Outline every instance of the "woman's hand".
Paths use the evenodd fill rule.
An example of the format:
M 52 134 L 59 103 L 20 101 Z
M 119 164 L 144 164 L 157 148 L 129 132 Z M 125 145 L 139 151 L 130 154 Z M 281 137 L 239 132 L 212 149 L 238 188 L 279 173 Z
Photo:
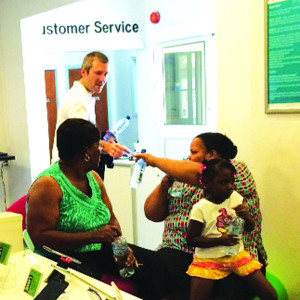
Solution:
M 140 154 L 134 154 L 133 157 L 134 157 L 136 161 L 141 158 L 145 161 L 148 166 L 156 167 L 155 163 L 155 159 L 156 157 L 148 153 L 142 153 Z
M 165 175 L 162 179 L 161 181 L 161 185 L 163 189 L 168 189 L 172 186 L 174 182 L 174 178 L 169 175 Z
M 94 232 L 95 236 L 95 240 L 100 243 L 112 243 L 115 239 L 117 237 L 121 235 L 121 233 L 118 227 L 113 225 L 107 225 L 105 226 L 104 226 Z
M 138 267 L 138 263 L 134 255 L 133 250 L 129 247 L 128 249 L 129 251 L 126 263 L 126 266 L 130 266 L 135 265 L 133 266 Z
M 125 264 L 128 268 L 129 267 L 133 265 L 136 267 L 139 267 L 138 263 L 134 255 L 133 251 L 129 246 L 128 248 L 128 254 L 127 259 L 125 263 Z M 115 262 L 118 263 L 118 257 L 116 256 L 114 256 Z M 125 262 L 122 262 L 124 258 L 119 259 L 122 260 L 120 263 L 122 264 Z

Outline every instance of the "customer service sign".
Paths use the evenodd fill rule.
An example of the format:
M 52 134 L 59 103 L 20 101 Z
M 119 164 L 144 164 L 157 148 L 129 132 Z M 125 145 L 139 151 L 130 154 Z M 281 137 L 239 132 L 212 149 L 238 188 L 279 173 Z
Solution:
M 114 49 L 141 48 L 144 46 L 145 30 L 145 13 L 143 1 L 137 0 L 84 0 L 52 10 L 43 13 L 29 18 L 21 20 L 22 38 L 24 34 L 30 35 L 34 42 L 35 46 L 51 51 L 52 48 L 57 48 L 57 44 L 66 50 L 71 49 L 76 49 L 83 50 L 86 48 L 90 48 L 89 44 L 95 44 L 95 40 L 99 45 L 99 49 Z

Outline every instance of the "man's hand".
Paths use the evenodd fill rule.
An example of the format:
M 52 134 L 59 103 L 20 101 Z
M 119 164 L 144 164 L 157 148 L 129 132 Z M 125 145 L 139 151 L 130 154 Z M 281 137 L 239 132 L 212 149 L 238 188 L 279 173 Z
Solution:
M 122 156 L 124 151 L 125 152 L 130 153 L 130 151 L 124 146 L 117 143 L 110 142 L 106 141 L 101 141 L 100 144 L 103 148 L 104 153 L 105 152 L 111 156 L 116 159 Z

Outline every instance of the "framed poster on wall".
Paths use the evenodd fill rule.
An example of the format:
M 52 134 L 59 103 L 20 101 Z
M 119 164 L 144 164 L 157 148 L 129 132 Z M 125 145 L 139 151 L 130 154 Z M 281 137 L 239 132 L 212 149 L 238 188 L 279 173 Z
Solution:
M 267 0 L 267 89 L 267 94 L 265 108 L 266 113 L 291 113 L 300 112 L 300 21 L 300 1 L 290 0 Z

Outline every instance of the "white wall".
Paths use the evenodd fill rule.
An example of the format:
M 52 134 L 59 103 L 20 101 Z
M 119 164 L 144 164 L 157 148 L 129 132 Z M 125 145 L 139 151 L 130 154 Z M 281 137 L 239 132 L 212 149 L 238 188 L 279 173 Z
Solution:
M 11 202 L 17 199 L 26 193 L 31 182 L 30 169 L 27 119 L 24 84 L 23 63 L 21 43 L 20 20 L 24 18 L 58 6 L 74 2 L 74 0 L 55 0 L 51 1 L 35 0 L 26 3 L 19 0 L 0 0 L 0 65 L 1 65 L 0 78 L 0 150 L 16 156 L 16 160 L 9 163 L 9 168 L 5 168 L 4 173 L 6 184 L 8 201 Z M 2 196 L 3 190 L 1 184 L 0 189 L 0 208 L 3 209 Z
M 139 123 L 140 141 L 143 145 L 147 145 L 147 151 L 151 152 L 157 155 L 164 156 L 166 151 L 164 144 L 167 143 L 171 144 L 174 138 L 178 138 L 177 150 L 179 156 L 175 158 L 181 159 L 188 156 L 190 140 L 202 131 L 215 130 L 216 118 L 211 121 L 210 127 L 201 128 L 201 126 L 164 126 L 163 121 L 163 103 L 161 82 L 162 66 L 157 62 L 156 53 L 161 51 L 162 48 L 171 43 L 184 43 L 194 42 L 203 39 L 211 40 L 215 39 L 211 36 L 215 31 L 215 2 L 204 0 L 198 1 L 192 0 L 188 0 L 183 3 L 177 0 L 173 1 L 164 1 L 154 0 L 152 1 L 146 1 L 145 20 L 149 20 L 150 16 L 153 11 L 159 11 L 161 19 L 157 25 L 150 22 L 146 22 L 146 47 L 139 52 L 137 64 L 138 68 L 138 87 Z M 207 80 L 209 83 L 208 101 L 211 103 L 216 101 L 216 96 L 213 92 L 216 90 L 214 74 L 215 65 L 208 66 L 212 72 L 208 72 Z M 207 43 L 209 62 L 215 62 L 215 49 L 212 41 Z
M 300 257 L 300 230 L 298 224 L 300 205 L 300 196 L 299 174 L 300 166 L 299 155 L 300 141 L 299 137 L 300 119 L 300 114 L 264 114 L 264 108 L 265 96 L 266 92 L 265 85 L 266 76 L 265 71 L 265 50 L 266 44 L 264 28 L 265 28 L 264 1 L 258 0 L 239 1 L 235 0 L 217 0 L 217 29 L 216 33 L 217 41 L 218 65 L 218 113 L 219 130 L 229 135 L 239 148 L 238 157 L 247 163 L 252 171 L 256 180 L 258 191 L 260 195 L 263 218 L 263 236 L 269 259 L 268 271 L 277 276 L 283 283 L 287 289 L 291 300 L 300 299 L 300 279 L 299 275 Z

